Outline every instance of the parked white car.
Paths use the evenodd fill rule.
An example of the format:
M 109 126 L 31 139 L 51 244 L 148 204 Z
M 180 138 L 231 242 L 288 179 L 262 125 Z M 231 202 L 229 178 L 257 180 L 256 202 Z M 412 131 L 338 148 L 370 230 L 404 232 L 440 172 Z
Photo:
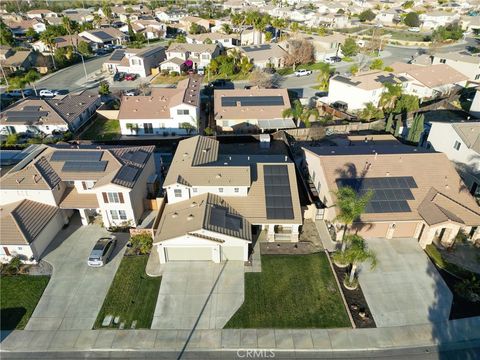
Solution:
M 312 74 L 312 71 L 310 70 L 302 69 L 295 71 L 295 76 L 299 77 L 302 76 L 306 76 Z
M 45 89 L 39 92 L 39 96 L 42 97 L 54 97 L 60 94 L 59 93 L 58 91 L 53 91 Z
M 418 32 L 416 33 L 420 32 L 420 28 L 418 27 L 412 27 L 407 30 L 410 32 Z

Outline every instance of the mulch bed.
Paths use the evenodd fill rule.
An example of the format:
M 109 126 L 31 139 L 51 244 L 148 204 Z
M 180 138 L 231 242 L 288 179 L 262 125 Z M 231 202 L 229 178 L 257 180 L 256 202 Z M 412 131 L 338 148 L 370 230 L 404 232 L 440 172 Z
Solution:
M 310 254 L 318 252 L 322 250 L 322 248 L 317 246 L 311 242 L 307 241 L 300 241 L 296 243 L 287 242 L 283 243 L 277 242 L 264 242 L 260 243 L 260 248 L 261 254 L 270 255 L 274 255 L 279 254 L 283 255 L 298 254 Z
M 368 305 L 361 289 L 360 285 L 358 285 L 357 289 L 353 290 L 346 289 L 343 284 L 343 280 L 348 272 L 349 268 L 339 268 L 333 263 L 333 267 L 340 283 L 342 292 L 343 292 L 351 314 L 357 328 L 375 328 L 376 326 L 373 316 L 369 309 Z M 365 313 L 364 317 L 359 316 L 361 312 Z

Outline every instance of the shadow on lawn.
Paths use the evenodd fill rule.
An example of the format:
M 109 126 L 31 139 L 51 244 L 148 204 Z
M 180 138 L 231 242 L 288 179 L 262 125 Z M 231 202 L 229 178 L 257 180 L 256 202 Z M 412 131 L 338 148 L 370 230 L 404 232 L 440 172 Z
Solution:
M 6 308 L 1 310 L 1 319 L 0 321 L 2 333 L 2 341 L 4 336 L 3 331 L 6 330 L 15 330 L 18 324 L 19 324 L 26 313 L 26 309 L 23 307 L 15 307 L 11 308 Z

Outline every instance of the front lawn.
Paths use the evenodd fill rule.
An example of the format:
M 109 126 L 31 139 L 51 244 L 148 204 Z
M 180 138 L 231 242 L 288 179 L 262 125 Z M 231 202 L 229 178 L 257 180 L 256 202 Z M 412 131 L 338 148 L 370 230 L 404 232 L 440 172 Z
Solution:
M 160 277 L 150 277 L 145 273 L 145 269 L 148 259 L 148 255 L 144 256 L 127 256 L 123 258 L 95 323 L 94 328 L 101 328 L 103 320 L 107 315 L 120 316 L 120 322 L 125 322 L 125 329 L 130 328 L 133 321 L 137 320 L 136 328 L 150 328 L 154 313 L 156 303 L 161 281 Z
M 262 255 L 262 273 L 245 273 L 245 301 L 241 307 L 225 326 L 227 328 L 329 328 L 350 327 L 350 322 L 326 255 L 322 253 L 307 255 Z
M 85 140 L 112 140 L 120 137 L 120 125 L 118 120 L 108 119 L 101 116 L 97 116 L 93 121 L 91 125 L 80 135 L 80 139 Z
M 1 276 L 0 281 L 1 297 L 0 295 L 1 330 L 24 329 L 43 293 L 51 277 L 47 276 L 13 275 L 11 276 Z

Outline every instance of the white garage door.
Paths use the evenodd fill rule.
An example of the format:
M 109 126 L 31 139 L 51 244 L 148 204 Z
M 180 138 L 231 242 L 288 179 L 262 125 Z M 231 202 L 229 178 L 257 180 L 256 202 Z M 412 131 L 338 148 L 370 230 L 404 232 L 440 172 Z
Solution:
M 212 247 L 166 247 L 165 250 L 166 260 L 169 261 L 212 261 Z
M 222 259 L 223 261 L 228 260 L 239 260 L 243 261 L 244 259 L 244 249 L 245 248 L 241 247 L 227 246 L 229 247 L 223 247 L 221 248 L 222 254 Z

